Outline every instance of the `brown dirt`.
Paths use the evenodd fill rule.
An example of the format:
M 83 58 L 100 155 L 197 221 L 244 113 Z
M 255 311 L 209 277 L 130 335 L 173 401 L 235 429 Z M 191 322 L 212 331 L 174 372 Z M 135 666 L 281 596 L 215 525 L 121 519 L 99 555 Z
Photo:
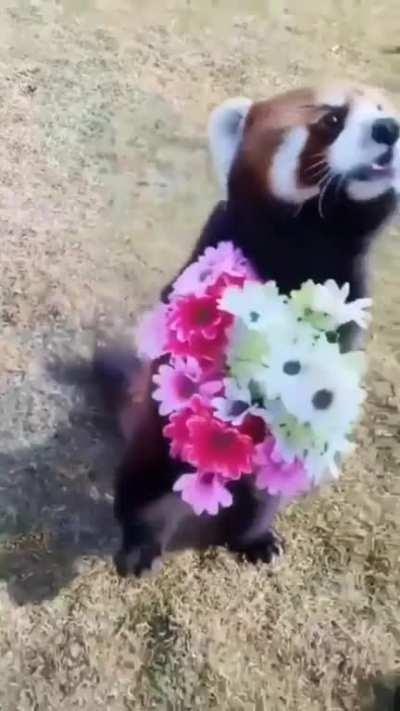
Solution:
M 370 397 L 359 437 L 361 446 L 338 486 L 286 512 L 279 525 L 288 542 L 288 553 L 278 573 L 238 564 L 225 554 L 185 555 L 169 563 L 156 580 L 120 582 L 108 560 L 116 540 L 110 502 L 110 476 L 118 448 L 94 402 L 88 401 L 57 366 L 50 378 L 43 365 L 45 359 L 87 358 L 93 343 L 93 323 L 130 319 L 148 303 L 186 255 L 217 195 L 208 164 L 204 131 L 208 109 L 221 99 L 238 93 L 258 97 L 325 75 L 347 74 L 380 83 L 400 95 L 399 6 L 396 0 L 371 3 L 367 0 L 283 2 L 224 0 L 143 2 L 129 0 L 4 0 L 0 9 L 1 219 L 0 300 L 0 705 L 1 711 L 177 709 L 328 711 L 360 708 L 361 698 L 372 703 L 372 691 L 362 685 L 372 675 L 395 673 L 400 663 L 399 597 L 400 443 L 400 307 L 398 230 L 382 239 L 375 261 L 375 323 L 370 346 Z

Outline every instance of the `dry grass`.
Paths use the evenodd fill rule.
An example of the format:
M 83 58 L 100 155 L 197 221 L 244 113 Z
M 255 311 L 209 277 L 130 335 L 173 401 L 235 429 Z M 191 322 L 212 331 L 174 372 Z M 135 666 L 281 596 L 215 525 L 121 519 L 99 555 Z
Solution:
M 259 2 L 199 2 L 195 8 L 181 0 L 141 3 L 130 0 L 19 0 L 0 7 L 1 220 L 0 299 L 0 581 L 0 710 L 37 711 L 104 708 L 114 711 L 217 709 L 221 711 L 334 711 L 359 708 L 361 695 L 372 700 L 361 684 L 372 675 L 394 673 L 400 664 L 399 595 L 400 333 L 399 251 L 396 232 L 387 237 L 377 256 L 375 327 L 371 344 L 370 399 L 360 433 L 360 447 L 339 486 L 286 512 L 279 525 L 289 547 L 279 572 L 239 565 L 227 554 L 186 555 L 168 563 L 157 580 L 119 582 L 108 561 L 116 539 L 110 509 L 110 477 L 114 447 L 97 410 L 69 383 L 51 379 L 40 365 L 45 351 L 58 358 L 89 355 L 94 321 L 130 317 L 153 298 L 159 287 L 181 262 L 216 196 L 205 151 L 204 128 L 208 109 L 221 98 L 238 93 L 260 96 L 323 74 L 350 74 L 382 83 L 400 94 L 400 58 L 380 50 L 398 44 L 399 12 L 396 1 L 303 3 Z

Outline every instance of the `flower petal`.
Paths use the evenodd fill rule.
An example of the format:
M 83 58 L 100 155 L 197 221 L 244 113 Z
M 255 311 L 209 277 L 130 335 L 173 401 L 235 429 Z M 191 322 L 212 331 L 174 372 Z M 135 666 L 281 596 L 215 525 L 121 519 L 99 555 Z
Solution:
M 168 336 L 167 327 L 167 322 L 168 306 L 160 302 L 156 307 L 151 310 L 144 313 L 140 319 L 134 332 L 134 336 L 139 355 L 152 359 L 158 358 L 166 352 Z
M 221 482 L 218 476 L 214 474 L 195 472 L 196 473 L 183 475 L 174 483 L 173 490 L 180 493 L 183 501 L 189 504 L 198 516 L 205 512 L 211 515 L 216 515 L 220 507 L 227 507 L 231 505 L 233 500 L 231 494 Z

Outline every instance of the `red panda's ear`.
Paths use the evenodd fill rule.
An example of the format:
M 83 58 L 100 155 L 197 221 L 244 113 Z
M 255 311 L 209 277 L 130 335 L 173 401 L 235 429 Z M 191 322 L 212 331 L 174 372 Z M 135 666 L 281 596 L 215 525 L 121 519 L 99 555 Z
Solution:
M 226 191 L 229 174 L 232 164 L 241 140 L 246 117 L 252 104 L 252 100 L 242 97 L 238 97 L 227 100 L 213 110 L 210 116 L 208 126 L 208 137 L 211 156 L 214 168 L 221 188 Z

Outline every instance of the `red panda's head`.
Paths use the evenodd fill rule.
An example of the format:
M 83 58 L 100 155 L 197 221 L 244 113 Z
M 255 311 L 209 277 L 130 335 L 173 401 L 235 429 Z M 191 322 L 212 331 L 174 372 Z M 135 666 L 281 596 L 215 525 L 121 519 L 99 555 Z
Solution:
M 209 141 L 215 168 L 221 184 L 233 196 L 255 199 L 269 196 L 289 204 L 300 205 L 311 199 L 324 194 L 332 185 L 345 191 L 349 199 L 359 202 L 373 200 L 391 191 L 400 194 L 400 116 L 382 91 L 366 86 L 341 83 L 313 89 L 293 90 L 264 101 L 253 103 L 247 99 L 230 99 L 212 112 L 209 124 Z

